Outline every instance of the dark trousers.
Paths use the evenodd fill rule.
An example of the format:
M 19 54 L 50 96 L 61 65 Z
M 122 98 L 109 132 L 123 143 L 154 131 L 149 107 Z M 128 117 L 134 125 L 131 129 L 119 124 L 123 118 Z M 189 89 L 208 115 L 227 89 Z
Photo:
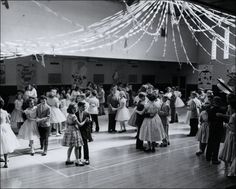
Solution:
M 87 160 L 89 160 L 89 152 L 88 143 L 87 139 L 84 139 L 83 137 L 83 143 L 84 143 L 83 147 L 80 147 L 79 150 L 79 159 L 81 159 L 81 148 L 83 148 L 84 159 Z
M 108 131 L 115 131 L 116 125 L 116 119 L 115 121 L 116 114 L 108 114 Z
M 98 119 L 98 115 L 96 114 L 91 114 L 92 122 L 94 123 L 95 122 L 96 127 L 96 131 L 99 131 L 99 126 Z
M 40 136 L 40 144 L 42 149 L 43 147 L 44 151 L 47 151 L 48 147 L 48 140 L 51 128 L 52 127 L 40 127 L 39 125 L 38 129 Z
M 178 122 L 178 116 L 176 112 L 176 107 L 172 107 L 170 108 L 171 110 L 171 122 L 174 122 L 172 123 L 177 122 Z
M 190 121 L 190 134 L 189 135 L 193 136 L 197 136 L 196 135 L 198 131 L 198 118 L 191 118 Z
M 143 149 L 143 141 L 139 139 L 140 129 L 141 129 L 141 125 L 138 125 L 137 130 L 138 128 L 137 132 L 136 141 L 136 149 Z
M 218 133 L 212 132 L 214 133 L 209 133 L 209 137 L 208 141 L 206 154 L 206 158 L 209 162 L 211 160 L 214 161 L 218 161 L 218 156 L 220 145 L 221 139 L 221 135 Z M 211 132 L 210 130 L 209 132 Z
M 105 115 L 104 103 L 100 103 L 99 106 L 98 110 L 99 108 L 99 115 Z

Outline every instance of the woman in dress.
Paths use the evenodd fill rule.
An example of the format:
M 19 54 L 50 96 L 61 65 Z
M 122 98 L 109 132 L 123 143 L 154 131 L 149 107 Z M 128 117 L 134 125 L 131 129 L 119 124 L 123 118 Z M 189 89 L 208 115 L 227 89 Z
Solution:
M 1 149 L 1 155 L 4 155 L 4 168 L 8 168 L 8 154 L 13 152 L 18 146 L 19 148 L 19 144 L 17 139 L 11 128 L 10 124 L 9 115 L 6 111 L 2 109 L 4 105 L 4 101 L 0 96 L 0 142 L 1 146 L 0 151 Z
M 60 136 L 61 132 L 61 123 L 66 121 L 66 117 L 65 116 L 59 108 L 60 102 L 58 98 L 56 97 L 56 93 L 57 93 L 56 89 L 52 89 L 48 96 L 47 103 L 51 108 L 51 115 L 50 122 L 56 129 L 56 136 Z
M 119 122 L 120 122 L 120 123 L 121 131 L 120 129 L 119 133 L 126 132 L 126 127 L 125 122 L 129 120 L 130 116 L 130 114 L 128 108 L 126 106 L 127 98 L 126 100 L 126 95 L 124 91 L 120 91 L 119 96 L 120 97 L 119 100 L 119 107 L 117 108 L 112 107 L 113 110 L 117 110 L 116 116 L 115 120 Z
M 236 140 L 235 136 L 236 132 L 235 128 L 236 122 L 236 103 L 235 99 L 229 102 L 230 104 L 230 108 L 232 113 L 229 119 L 228 125 L 227 123 L 226 125 L 227 133 L 223 148 L 220 154 L 219 159 L 222 159 L 220 160 L 224 161 L 225 165 L 226 174 L 228 174 L 228 167 L 232 165 L 232 163 L 234 160 L 236 156 L 236 143 L 235 145 Z
M 17 95 L 17 97 L 14 103 L 15 107 L 11 114 L 11 121 L 12 127 L 17 128 L 17 133 L 24 121 L 23 116 L 23 109 L 22 111 L 23 100 L 22 93 L 18 92 Z
M 24 111 L 25 114 L 27 119 L 25 121 L 21 127 L 19 131 L 19 137 L 20 139 L 29 140 L 29 145 L 31 149 L 31 155 L 33 156 L 35 152 L 34 149 L 34 140 L 38 139 L 39 138 L 39 134 L 36 121 L 36 111 L 37 107 L 35 106 L 34 105 L 34 99 L 30 98 L 27 101 L 28 108 Z
M 210 107 L 210 105 L 211 104 L 207 103 L 203 106 L 202 107 L 202 112 L 200 114 L 200 128 L 197 135 L 198 136 L 199 146 L 199 151 L 197 152 L 196 153 L 197 156 L 199 156 L 203 154 L 204 154 L 205 150 L 205 149 L 207 145 L 209 134 L 209 129 L 208 118 L 208 114 L 207 112 Z
M 156 98 L 157 97 L 153 94 L 148 94 L 147 97 L 149 100 L 149 101 L 145 106 L 144 110 L 141 112 L 143 113 L 145 117 L 142 123 L 140 130 L 139 139 L 143 141 L 147 141 L 148 143 L 148 148 L 144 150 L 147 152 L 151 152 L 149 151 L 155 152 L 155 145 L 156 141 L 161 141 L 166 138 L 166 135 L 163 127 L 162 122 L 158 114 L 158 108 L 155 102 Z
M 70 104 L 67 111 L 68 112 L 67 121 L 66 119 L 67 124 L 67 128 L 65 131 L 62 141 L 62 146 L 64 146 L 69 147 L 67 153 L 67 161 L 64 163 L 67 165 L 73 164 L 74 162 L 70 160 L 70 158 L 73 148 L 75 148 L 74 151 L 76 159 L 75 164 L 77 166 L 83 166 L 84 164 L 80 158 L 79 160 L 79 149 L 82 145 L 83 147 L 83 141 L 79 128 L 79 126 L 85 125 L 84 124 L 87 120 L 86 118 L 81 124 L 78 120 L 75 114 L 76 112 L 76 104 Z

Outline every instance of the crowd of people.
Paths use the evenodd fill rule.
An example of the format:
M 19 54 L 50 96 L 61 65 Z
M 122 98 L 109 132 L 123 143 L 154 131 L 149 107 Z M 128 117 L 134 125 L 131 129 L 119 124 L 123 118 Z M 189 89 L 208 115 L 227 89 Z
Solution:
M 4 105 L 4 100 L 0 98 L 1 124 L 1 154 L 5 158 L 0 160 L 6 163 L 3 167 L 8 167 L 8 154 L 13 152 L 19 145 L 17 138 L 29 141 L 30 153 L 33 157 L 35 150 L 34 141 L 39 139 L 43 157 L 47 155 L 48 145 L 48 137 L 54 133 L 57 137 L 63 134 L 62 141 L 62 146 L 68 147 L 66 165 L 74 164 L 77 166 L 89 165 L 89 147 L 88 143 L 93 141 L 92 133 L 100 131 L 98 115 L 105 115 L 105 103 L 108 108 L 108 133 L 121 133 L 126 132 L 126 126 L 129 125 L 135 127 L 137 131 L 136 140 L 136 148 L 145 152 L 155 152 L 156 147 L 166 147 L 170 145 L 169 130 L 169 124 L 178 122 L 178 108 L 184 107 L 185 105 L 181 98 L 181 93 L 177 87 L 167 87 L 165 92 L 159 90 L 149 83 L 142 85 L 138 91 L 136 96 L 133 97 L 129 87 L 115 84 L 111 86 L 110 91 L 106 99 L 105 92 L 102 85 L 96 85 L 92 83 L 88 83 L 87 88 L 82 91 L 78 86 L 74 85 L 68 90 L 60 90 L 53 88 L 38 97 L 37 92 L 34 86 L 28 85 L 24 92 L 18 92 L 14 103 L 15 107 L 13 111 L 9 114 L 3 109 Z M 186 123 L 190 124 L 190 132 L 188 136 L 192 137 L 197 135 L 199 142 L 199 151 L 195 154 L 198 156 L 202 155 L 206 151 L 206 160 L 216 164 L 220 163 L 219 158 L 225 163 L 228 176 L 235 176 L 235 113 L 235 95 L 232 94 L 228 95 L 228 111 L 223 105 L 221 98 L 213 95 L 213 91 L 207 91 L 206 94 L 202 88 L 199 92 L 192 91 L 189 99 L 186 104 L 187 108 Z M 72 162 L 70 158 L 73 148 L 75 154 L 76 160 Z M 218 158 L 220 142 L 224 142 L 224 146 Z M 18 137 L 13 133 L 11 127 L 17 128 Z M 120 130 L 116 131 L 116 122 L 120 123 Z M 130 104 L 134 107 L 131 112 L 129 109 Z M 83 148 L 83 160 L 81 151 Z M 143 142 L 147 142 L 146 146 Z
M 231 93 L 227 93 L 226 97 L 227 101 L 227 105 L 224 104 L 222 98 L 213 94 L 213 93 L 210 89 L 205 93 L 203 89 L 200 89 L 198 93 L 194 91 L 191 94 L 190 99 L 187 104 L 188 104 L 188 109 L 187 118 L 186 122 L 189 122 L 190 126 L 190 132 L 188 136 L 196 136 L 199 142 L 199 151 L 195 153 L 198 157 L 206 153 L 206 161 L 210 162 L 217 165 L 221 163 L 221 159 L 225 164 L 225 174 L 228 176 L 236 176 L 236 138 L 235 134 L 236 118 L 235 110 L 236 106 L 236 95 Z M 220 144 L 223 143 L 223 147 L 220 152 Z

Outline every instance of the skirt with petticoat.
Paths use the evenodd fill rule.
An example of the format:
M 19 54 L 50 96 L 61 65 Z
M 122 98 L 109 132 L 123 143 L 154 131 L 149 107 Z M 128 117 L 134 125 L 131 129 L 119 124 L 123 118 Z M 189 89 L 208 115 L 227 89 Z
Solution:
M 161 121 L 160 117 L 156 114 L 153 118 L 144 118 L 143 122 L 140 129 L 139 139 L 143 141 L 155 142 L 156 141 L 161 141 L 166 138 L 166 134 Z
M 51 107 L 51 112 L 50 123 L 61 123 L 66 121 L 66 117 L 65 116 L 60 109 L 55 107 Z
M 0 139 L 1 143 L 0 141 L 1 149 L 0 147 L 1 155 L 4 154 L 12 153 L 14 150 L 20 146 L 18 141 L 16 137 L 11 128 L 10 124 L 5 123 L 1 123 L 0 130 L 1 128 L 0 135 L 1 136 Z
M 39 138 L 40 136 L 38 130 L 37 124 L 36 121 L 29 120 L 27 119 L 23 124 L 20 129 L 18 135 L 18 136 L 20 139 L 29 140 L 34 140 Z

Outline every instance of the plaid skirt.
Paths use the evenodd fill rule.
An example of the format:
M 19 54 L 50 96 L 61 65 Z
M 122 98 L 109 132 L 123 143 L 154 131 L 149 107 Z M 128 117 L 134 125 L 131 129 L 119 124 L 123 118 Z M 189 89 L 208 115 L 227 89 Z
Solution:
M 62 146 L 73 147 L 71 146 L 78 147 L 85 145 L 83 143 L 83 142 L 81 134 L 79 130 L 78 130 L 73 126 L 68 126 L 66 130 L 65 131 L 62 141 Z

